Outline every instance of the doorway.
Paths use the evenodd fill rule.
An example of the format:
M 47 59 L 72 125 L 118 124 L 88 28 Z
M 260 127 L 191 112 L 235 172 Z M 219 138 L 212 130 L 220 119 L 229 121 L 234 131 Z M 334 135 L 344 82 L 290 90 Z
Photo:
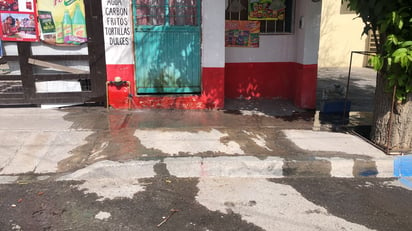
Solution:
M 201 8 L 200 0 L 134 0 L 133 3 L 135 29 L 134 36 L 135 40 L 136 78 L 136 86 L 137 94 L 163 94 L 186 93 L 199 93 L 201 90 L 201 35 Z

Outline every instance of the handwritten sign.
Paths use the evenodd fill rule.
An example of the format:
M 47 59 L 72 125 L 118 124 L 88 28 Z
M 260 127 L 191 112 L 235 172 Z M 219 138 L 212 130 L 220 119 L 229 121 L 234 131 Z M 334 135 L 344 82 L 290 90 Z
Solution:
M 107 0 L 106 4 L 103 9 L 104 19 L 105 23 L 104 32 L 108 39 L 110 45 L 119 46 L 126 46 L 131 43 L 130 39 L 131 31 L 129 23 L 129 5 L 128 1 L 118 0 Z
M 102 0 L 102 10 L 103 18 L 104 34 L 106 54 L 106 64 L 131 64 L 134 62 L 133 53 L 134 49 L 133 48 L 132 28 L 131 15 L 131 2 L 128 0 Z

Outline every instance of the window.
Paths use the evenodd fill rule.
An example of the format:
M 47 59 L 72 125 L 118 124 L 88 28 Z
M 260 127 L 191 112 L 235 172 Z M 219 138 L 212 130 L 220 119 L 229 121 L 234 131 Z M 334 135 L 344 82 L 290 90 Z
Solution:
M 183 26 L 188 25 L 193 26 L 197 26 L 198 24 L 197 0 L 136 0 L 136 9 L 137 25 L 160 25 Z
M 261 26 L 260 30 L 261 34 L 291 33 L 292 29 L 293 9 L 294 9 L 293 0 L 228 0 L 226 8 L 226 20 L 258 20 L 261 22 Z

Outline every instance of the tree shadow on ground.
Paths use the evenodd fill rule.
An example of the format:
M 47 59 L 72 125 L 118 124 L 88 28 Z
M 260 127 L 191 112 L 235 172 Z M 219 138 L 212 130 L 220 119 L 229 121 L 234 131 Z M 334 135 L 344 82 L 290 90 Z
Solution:
M 316 96 L 316 110 L 307 110 L 296 107 L 291 100 L 276 98 L 256 98 L 248 99 L 244 98 L 230 99 L 225 99 L 224 113 L 244 115 L 249 114 L 267 116 L 279 118 L 285 121 L 296 121 L 300 120 L 309 121 L 313 121 L 316 111 L 320 111 L 322 99 L 322 91 L 332 88 L 336 85 L 339 85 L 345 89 L 344 92 L 348 89 L 348 95 L 347 99 L 351 102 L 351 106 L 348 112 L 359 112 L 358 116 L 364 117 L 357 119 L 361 120 L 365 119 L 370 120 L 369 114 L 373 112 L 376 77 L 376 72 L 367 68 L 352 68 L 350 80 L 348 85 L 348 68 L 320 68 L 318 76 Z M 344 99 L 345 95 L 341 97 Z
M 322 91 L 326 89 L 332 89 L 335 85 L 339 85 L 345 88 L 345 92 L 349 88 L 347 97 L 351 102 L 351 111 L 366 112 L 373 112 L 374 100 L 376 81 L 376 72 L 368 68 L 352 68 L 351 73 L 348 85 L 348 77 L 349 73 L 348 69 L 344 68 L 321 68 L 318 73 L 317 90 L 316 94 L 317 100 L 317 108 L 319 111 L 322 98 Z
M 277 98 L 271 99 L 225 99 L 225 105 L 224 112 L 229 114 L 250 115 L 256 115 L 273 117 L 282 119 L 282 120 L 291 122 L 299 120 L 312 121 L 314 114 L 314 110 L 307 110 L 296 107 L 290 100 Z

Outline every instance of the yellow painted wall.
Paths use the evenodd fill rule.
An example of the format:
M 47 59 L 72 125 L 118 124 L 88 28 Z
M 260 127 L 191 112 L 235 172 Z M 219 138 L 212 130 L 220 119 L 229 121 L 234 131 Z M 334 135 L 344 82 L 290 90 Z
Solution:
M 348 67 L 349 65 L 351 51 L 364 51 L 366 48 L 367 35 L 360 36 L 363 30 L 363 23 L 360 18 L 356 18 L 355 14 L 340 14 L 341 0 L 322 0 L 322 14 L 321 18 L 320 41 L 318 65 L 320 67 Z M 357 67 L 362 67 L 364 62 L 364 55 L 354 54 L 353 59 L 352 66 Z

